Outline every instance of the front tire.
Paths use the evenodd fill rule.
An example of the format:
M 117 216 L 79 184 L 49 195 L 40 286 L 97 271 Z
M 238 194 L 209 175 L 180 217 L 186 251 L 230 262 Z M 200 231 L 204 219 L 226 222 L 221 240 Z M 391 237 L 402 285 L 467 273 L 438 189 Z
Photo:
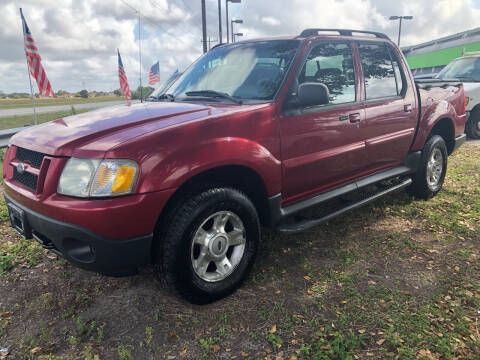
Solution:
M 422 152 L 422 154 L 418 170 L 412 177 L 413 182 L 408 191 L 413 195 L 419 198 L 426 199 L 430 198 L 437 194 L 442 188 L 447 168 L 447 164 L 448 154 L 446 145 L 444 139 L 438 135 L 434 135 L 427 140 L 427 141 Z
M 475 108 L 471 113 L 466 125 L 465 131 L 469 138 L 474 139 L 480 139 L 480 108 Z
M 157 256 L 157 274 L 166 281 L 168 286 L 190 302 L 198 304 L 209 303 L 229 295 L 237 289 L 248 275 L 254 262 L 260 238 L 260 226 L 257 212 L 251 200 L 243 193 L 235 189 L 223 187 L 215 187 L 184 198 L 179 205 L 168 216 L 156 237 L 160 244 L 160 250 Z

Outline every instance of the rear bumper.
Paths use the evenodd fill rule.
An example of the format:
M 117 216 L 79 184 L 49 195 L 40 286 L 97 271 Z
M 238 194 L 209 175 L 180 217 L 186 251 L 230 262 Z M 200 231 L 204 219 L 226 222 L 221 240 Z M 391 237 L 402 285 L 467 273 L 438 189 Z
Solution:
M 463 134 L 455 138 L 455 142 L 454 147 L 452 152 L 458 149 L 461 145 L 465 143 L 467 138 L 466 134 Z
M 43 247 L 56 253 L 80 268 L 113 276 L 121 276 L 134 274 L 138 267 L 150 263 L 151 255 L 152 233 L 141 236 L 121 239 L 113 239 L 107 238 L 77 225 L 56 220 L 38 213 L 20 204 L 4 193 L 6 204 L 10 211 L 10 219 L 15 230 L 19 232 L 28 239 L 35 238 Z

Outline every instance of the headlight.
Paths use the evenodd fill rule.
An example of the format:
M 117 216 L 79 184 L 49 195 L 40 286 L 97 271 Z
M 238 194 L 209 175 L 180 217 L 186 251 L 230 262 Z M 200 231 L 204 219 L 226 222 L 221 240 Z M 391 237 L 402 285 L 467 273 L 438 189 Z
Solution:
M 131 193 L 135 184 L 138 173 L 138 166 L 134 161 L 125 159 L 89 159 L 71 158 L 68 161 L 61 175 L 57 191 L 60 194 L 81 197 L 101 197 L 116 196 Z

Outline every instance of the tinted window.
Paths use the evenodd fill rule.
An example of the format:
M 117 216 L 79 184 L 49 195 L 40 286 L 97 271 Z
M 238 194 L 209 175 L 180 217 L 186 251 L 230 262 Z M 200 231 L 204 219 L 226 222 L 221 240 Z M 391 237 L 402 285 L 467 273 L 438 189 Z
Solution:
M 317 46 L 312 49 L 303 68 L 299 78 L 299 84 L 307 82 L 312 82 L 323 83 L 328 87 L 330 95 L 330 104 L 337 104 L 355 101 L 355 74 L 351 50 L 349 45 L 345 43 L 325 43 Z
M 399 95 L 401 91 L 401 83 L 399 82 L 399 88 L 397 89 L 396 76 L 400 76 L 399 81 L 401 80 L 400 70 L 397 62 L 397 70 L 395 71 L 388 48 L 385 44 L 359 44 L 359 50 L 365 82 L 366 99 L 374 99 Z
M 389 46 L 388 45 L 390 55 L 391 57 L 395 75 L 395 77 L 397 85 L 397 94 L 399 95 L 401 94 L 405 84 L 404 83 L 403 73 L 402 72 L 399 60 L 393 49 Z

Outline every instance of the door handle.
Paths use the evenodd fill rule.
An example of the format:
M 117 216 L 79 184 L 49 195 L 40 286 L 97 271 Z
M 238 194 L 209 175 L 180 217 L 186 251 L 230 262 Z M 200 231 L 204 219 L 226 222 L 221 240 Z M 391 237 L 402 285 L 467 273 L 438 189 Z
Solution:
M 404 105 L 404 112 L 408 112 L 406 113 L 412 112 L 412 106 L 411 104 L 408 104 Z
M 360 113 L 353 113 L 349 115 L 349 119 L 350 123 L 359 123 L 361 120 Z

